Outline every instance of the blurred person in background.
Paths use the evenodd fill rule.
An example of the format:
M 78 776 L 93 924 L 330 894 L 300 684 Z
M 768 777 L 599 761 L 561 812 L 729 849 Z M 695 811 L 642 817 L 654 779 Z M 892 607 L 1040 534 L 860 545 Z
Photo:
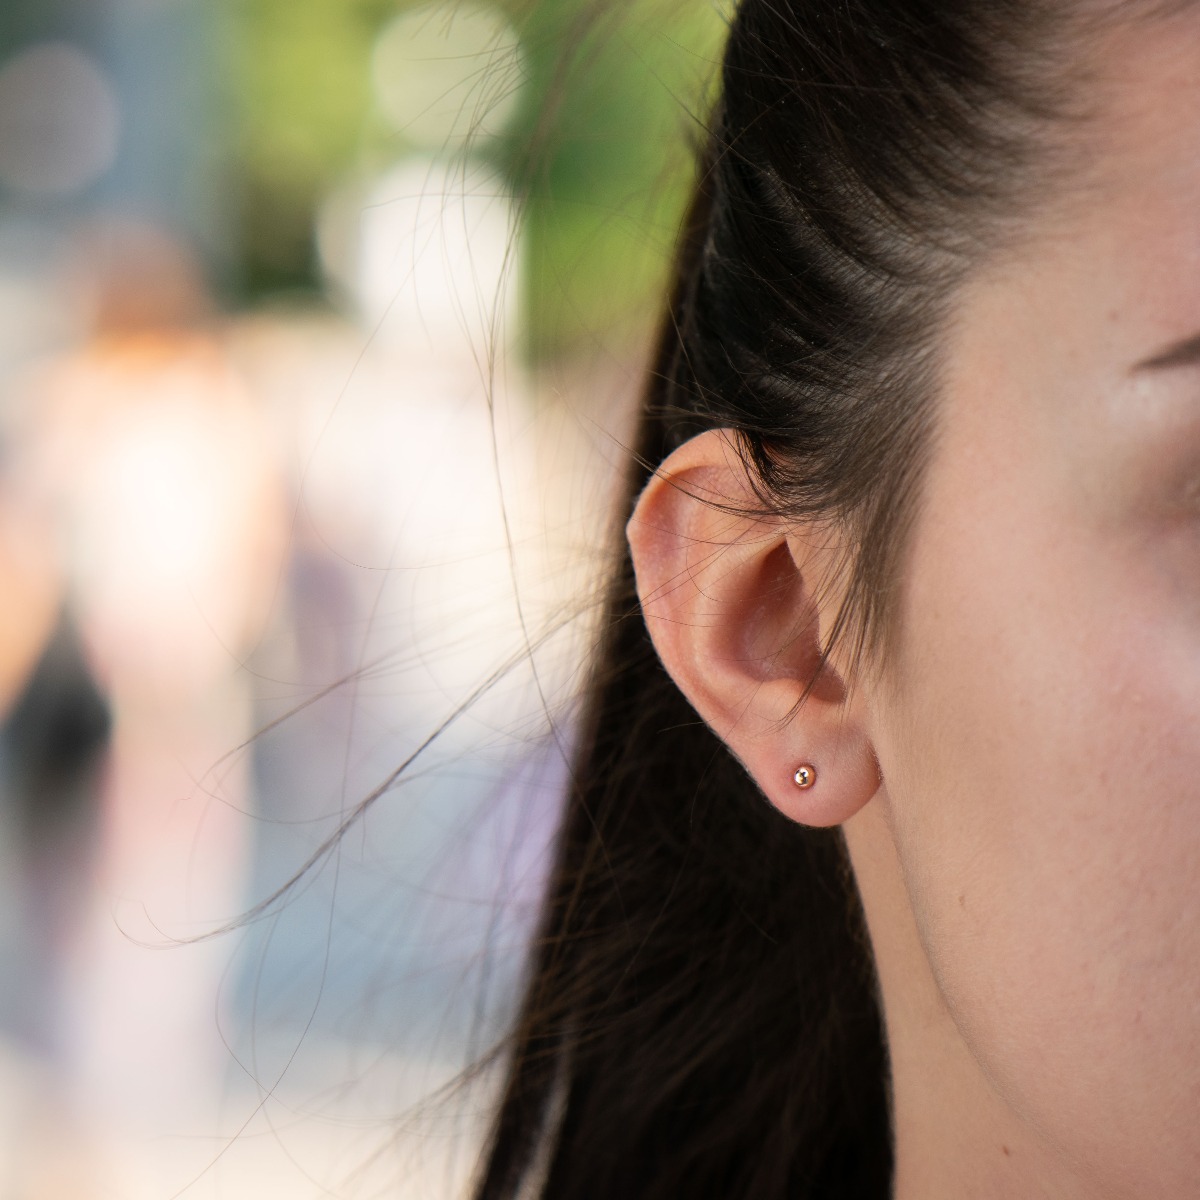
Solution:
M 153 1126 L 212 1108 L 227 1065 L 212 1003 L 227 954 L 216 947 L 191 947 L 186 954 L 147 953 L 146 943 L 163 944 L 208 931 L 243 907 L 248 838 L 248 784 L 245 758 L 227 757 L 250 733 L 251 702 L 240 665 L 262 631 L 283 574 L 286 527 L 280 471 L 253 395 L 228 361 L 197 262 L 180 241 L 145 223 L 111 220 L 79 231 L 73 256 L 74 285 L 85 293 L 93 332 L 78 350 L 30 365 L 12 385 L 7 412 L 15 491 L 24 511 L 39 514 L 41 552 L 78 625 L 82 662 L 112 707 L 113 723 L 94 836 L 94 866 L 66 960 L 64 985 L 49 1008 L 58 1017 L 63 1079 L 84 1118 Z M 37 736 L 27 715 L 25 737 Z

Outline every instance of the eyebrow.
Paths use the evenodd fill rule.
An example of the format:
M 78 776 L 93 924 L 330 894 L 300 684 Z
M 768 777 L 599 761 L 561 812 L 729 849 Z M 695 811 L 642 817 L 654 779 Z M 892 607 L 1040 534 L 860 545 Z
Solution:
M 1135 371 L 1169 369 L 1179 367 L 1200 365 L 1200 331 L 1170 345 L 1148 358 L 1137 363 L 1134 368 Z

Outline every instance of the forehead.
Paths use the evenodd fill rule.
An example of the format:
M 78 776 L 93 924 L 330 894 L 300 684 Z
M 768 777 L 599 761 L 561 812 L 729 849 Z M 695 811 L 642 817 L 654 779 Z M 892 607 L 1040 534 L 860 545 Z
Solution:
M 1183 266 L 1175 256 L 1185 252 L 1188 264 L 1195 262 L 1200 198 L 1200 5 L 1183 16 L 1115 31 L 1101 49 L 1097 65 L 1095 119 L 1087 136 L 1091 160 L 1077 197 L 1065 207 L 1064 217 L 1076 227 L 1076 233 L 1133 267 L 1130 238 L 1143 252 L 1152 251 L 1147 267 Z
M 951 369 L 998 369 L 1008 376 L 1020 364 L 1030 371 L 1068 371 L 1090 375 L 1124 373 L 1155 350 L 1200 330 L 1200 5 L 1189 5 L 1187 12 L 1167 18 L 1115 25 L 1092 47 L 1085 76 L 1087 118 L 1059 133 L 1074 142 L 1081 166 L 1021 231 L 1020 237 L 997 254 L 969 281 L 955 306 L 947 347 Z

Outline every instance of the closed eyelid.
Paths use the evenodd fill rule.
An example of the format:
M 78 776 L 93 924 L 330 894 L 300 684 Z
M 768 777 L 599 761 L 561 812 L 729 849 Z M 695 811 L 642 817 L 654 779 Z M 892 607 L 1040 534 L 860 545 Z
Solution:
M 1180 367 L 1200 365 L 1200 331 L 1171 344 L 1137 363 L 1133 369 L 1135 373 L 1147 370 L 1162 370 Z

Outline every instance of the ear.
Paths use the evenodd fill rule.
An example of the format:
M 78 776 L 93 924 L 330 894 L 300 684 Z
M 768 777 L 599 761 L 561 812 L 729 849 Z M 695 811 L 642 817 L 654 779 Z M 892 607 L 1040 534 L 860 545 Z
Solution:
M 753 515 L 760 506 L 728 430 L 711 430 L 692 439 L 671 455 L 643 490 L 627 529 L 642 607 L 653 642 L 668 672 L 703 719 L 741 761 L 770 801 L 792 820 L 825 827 L 845 821 L 869 801 L 879 787 L 878 769 L 860 708 L 834 663 L 822 660 L 820 599 L 835 580 L 838 551 L 827 530 L 786 527 L 777 516 Z M 799 787 L 794 776 L 802 764 L 814 770 L 812 786 Z

